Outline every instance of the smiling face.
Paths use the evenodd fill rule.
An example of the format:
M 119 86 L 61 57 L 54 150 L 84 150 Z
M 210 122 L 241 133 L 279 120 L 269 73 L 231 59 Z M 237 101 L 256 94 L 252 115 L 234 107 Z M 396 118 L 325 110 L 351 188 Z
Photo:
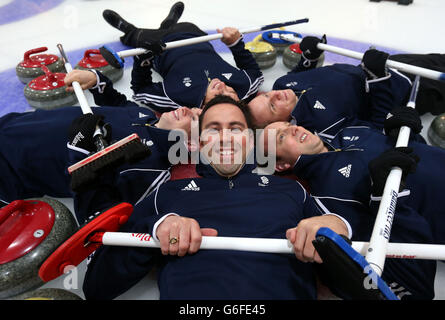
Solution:
M 305 154 L 307 155 L 320 153 L 328 151 L 320 138 L 304 128 L 296 125 L 292 125 L 288 122 L 275 122 L 265 127 L 264 133 L 264 139 L 261 140 L 266 151 L 271 152 L 275 152 L 276 156 L 276 171 L 284 171 L 293 167 L 299 156 Z M 269 145 L 268 138 L 275 139 L 276 144 L 274 150 L 268 150 Z M 271 135 L 268 131 L 274 130 Z
M 205 113 L 201 121 L 200 149 L 201 153 L 210 163 L 220 175 L 229 177 L 237 174 L 244 164 L 249 153 L 253 147 L 253 138 L 250 131 L 243 113 L 238 107 L 228 103 L 219 103 L 209 108 Z
M 159 128 L 169 130 L 184 130 L 187 134 L 188 137 L 190 137 L 192 120 L 197 120 L 202 109 L 194 108 L 190 109 L 185 107 L 181 107 L 173 111 L 163 113 L 160 118 L 156 126 Z
M 224 95 L 228 96 L 237 101 L 239 101 L 239 98 L 235 90 L 231 87 L 226 85 L 224 82 L 217 78 L 211 80 L 207 88 L 204 103 L 205 104 L 214 98 L 215 96 L 220 95 Z
M 290 120 L 291 114 L 297 103 L 297 98 L 294 92 L 290 88 L 285 90 L 274 90 L 259 95 L 253 99 L 248 104 L 248 106 L 252 115 L 254 122 L 257 127 L 264 127 L 272 122 L 281 121 L 286 121 Z

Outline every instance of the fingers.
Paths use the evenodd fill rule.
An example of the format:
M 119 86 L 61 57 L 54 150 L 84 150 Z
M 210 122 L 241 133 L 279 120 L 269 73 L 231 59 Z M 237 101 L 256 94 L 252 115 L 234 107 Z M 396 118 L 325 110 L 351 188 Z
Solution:
M 73 92 L 74 90 L 72 83 L 76 81 L 77 82 L 78 82 L 83 90 L 89 89 L 95 86 L 97 82 L 96 76 L 93 72 L 86 70 L 74 70 L 70 72 L 65 76 L 64 80 L 66 87 L 66 91 L 69 92 Z
M 156 234 L 160 242 L 161 251 L 163 255 L 174 255 L 183 256 L 188 253 L 191 254 L 196 253 L 199 249 L 201 244 L 202 238 L 201 230 L 197 221 L 193 219 L 176 216 L 169 216 L 157 227 Z
M 312 243 L 315 238 L 315 232 L 311 229 L 307 228 L 303 221 L 296 228 L 288 229 L 286 233 L 286 238 L 293 244 L 295 254 L 298 259 L 303 262 L 314 262 L 321 263 L 322 261 L 315 248 Z
M 177 255 L 179 250 L 179 245 L 180 241 L 184 242 L 186 240 L 181 238 L 182 235 L 180 233 L 180 228 L 178 223 L 172 223 L 170 229 L 168 240 L 168 254 L 173 255 Z
M 226 27 L 222 29 L 217 29 L 218 34 L 219 33 L 222 33 L 222 37 L 221 41 L 225 43 L 227 45 L 229 45 L 233 43 L 239 38 L 241 37 L 241 35 L 238 29 L 231 27 Z

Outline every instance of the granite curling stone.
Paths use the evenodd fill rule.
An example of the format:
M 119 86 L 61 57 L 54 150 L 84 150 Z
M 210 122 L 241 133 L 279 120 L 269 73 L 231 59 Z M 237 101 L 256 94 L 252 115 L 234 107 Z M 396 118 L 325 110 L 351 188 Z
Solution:
M 260 40 L 262 35 L 258 35 L 253 41 L 245 43 L 245 48 L 250 51 L 260 68 L 261 69 L 266 69 L 272 67 L 276 63 L 277 55 L 277 50 L 270 44 L 266 42 Z
M 284 53 L 284 51 L 287 47 L 293 43 L 289 41 L 282 39 L 279 38 L 280 35 L 293 35 L 293 36 L 301 38 L 301 35 L 297 33 L 289 31 L 283 30 L 269 30 L 271 31 L 267 31 L 262 34 L 262 40 L 270 44 L 276 49 L 278 54 L 280 55 Z
M 72 106 L 78 102 L 77 98 L 74 92 L 67 92 L 64 80 L 66 73 L 52 73 L 46 66 L 42 66 L 44 74 L 30 81 L 24 88 L 24 95 L 30 105 L 31 106 L 37 109 L 44 109 L 48 110 L 68 106 Z
M 442 113 L 434 118 L 428 130 L 427 134 L 429 142 L 434 146 L 440 147 L 445 149 L 445 113 Z
M 118 69 L 108 64 L 108 63 L 103 57 L 98 49 L 90 49 L 85 51 L 84 56 L 75 67 L 75 69 L 84 70 L 89 70 L 94 69 L 100 72 L 108 78 L 114 83 L 121 79 L 123 75 L 124 69 L 122 68 Z
M 38 274 L 41 265 L 60 245 L 78 230 L 78 225 L 73 215 L 65 205 L 54 199 L 45 197 L 25 200 L 17 200 L 0 209 L 0 299 L 11 297 L 32 290 L 36 289 L 44 284 Z
M 40 47 L 25 52 L 23 61 L 20 62 L 16 67 L 16 74 L 20 81 L 26 84 L 39 76 L 44 75 L 44 72 L 41 67 L 45 66 L 52 72 L 57 72 L 66 73 L 66 70 L 62 61 L 58 56 L 51 54 L 37 54 L 48 50 L 48 47 Z
M 301 59 L 302 52 L 298 43 L 295 43 L 290 45 L 284 50 L 282 59 L 284 64 L 287 68 L 292 69 L 296 67 L 300 61 Z M 319 58 L 316 65 L 317 68 L 322 66 L 324 62 L 325 57 L 324 53 L 322 53 Z
M 13 297 L 8 300 L 84 300 L 80 296 L 70 291 L 64 289 L 56 288 L 43 288 L 35 290 L 29 291 Z

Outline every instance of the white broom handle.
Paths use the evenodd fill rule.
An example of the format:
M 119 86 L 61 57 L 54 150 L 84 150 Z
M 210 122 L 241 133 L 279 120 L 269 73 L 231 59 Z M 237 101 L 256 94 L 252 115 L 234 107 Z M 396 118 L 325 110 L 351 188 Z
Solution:
M 386 62 L 386 66 L 408 73 L 435 80 L 445 81 L 445 73 L 433 70 L 415 66 L 395 61 L 388 59 Z M 362 60 L 363 56 L 363 53 L 358 52 L 321 43 L 320 42 L 317 46 L 318 49 L 334 53 L 356 59 Z M 290 34 L 280 34 L 279 38 L 292 42 L 299 43 L 303 40 Z
M 222 38 L 222 34 L 220 33 L 213 34 L 186 39 L 169 42 L 165 43 L 166 46 L 164 50 L 185 46 L 205 42 L 215 40 Z M 281 27 L 284 26 L 297 24 L 301 23 L 308 22 L 307 18 L 303 19 L 275 24 L 273 24 L 262 26 L 251 27 L 239 30 L 240 34 L 245 34 L 259 31 L 263 31 Z M 121 58 L 143 54 L 147 52 L 147 49 L 141 48 L 136 48 L 134 49 L 124 50 L 116 53 L 119 55 L 120 59 Z
M 395 212 L 397 200 L 402 174 L 402 170 L 398 167 L 393 167 L 390 172 L 387 178 L 379 207 L 374 225 L 369 247 L 365 256 L 367 261 L 378 275 L 382 274 L 386 257 L 387 245 L 388 244 Z M 399 131 L 397 142 L 395 147 L 405 147 L 408 145 L 410 134 L 410 128 L 406 126 L 402 126 Z M 418 74 L 414 81 L 409 100 L 406 107 L 409 108 L 415 108 L 415 103 L 420 81 L 420 77 Z
M 73 81 L 72 84 L 73 87 L 77 98 L 83 113 L 83 114 L 92 113 L 91 107 L 90 107 L 83 91 L 83 90 L 80 85 L 77 81 Z M 61 44 L 57 44 L 58 49 L 61 54 L 64 65 L 67 72 L 68 73 L 72 71 L 73 69 L 67 58 L 67 57 Z
M 269 253 L 290 254 L 294 254 L 293 245 L 286 239 L 254 238 L 232 237 L 218 237 L 203 236 L 200 249 L 231 250 Z M 445 260 L 445 245 L 406 243 L 388 243 L 386 255 L 389 258 L 419 259 L 438 260 Z M 160 248 L 160 243 L 152 238 L 149 234 L 137 233 L 109 232 L 104 232 L 102 239 L 102 245 L 139 247 L 156 248 Z M 364 255 L 368 248 L 369 242 L 359 242 L 353 241 L 352 248 L 361 254 Z

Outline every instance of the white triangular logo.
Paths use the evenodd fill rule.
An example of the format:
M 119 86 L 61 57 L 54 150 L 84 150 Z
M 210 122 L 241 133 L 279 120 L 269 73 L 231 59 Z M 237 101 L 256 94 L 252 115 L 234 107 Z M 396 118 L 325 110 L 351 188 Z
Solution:
M 232 75 L 232 73 L 222 73 L 222 74 L 227 80 L 231 80 L 230 79 Z
M 344 176 L 348 178 L 350 175 L 351 170 L 352 166 L 351 164 L 348 165 L 338 170 L 338 172 L 339 172 Z
M 149 116 L 140 112 L 139 113 L 139 118 L 147 117 Z
M 183 191 L 198 191 L 200 190 L 200 186 L 199 188 L 196 183 L 192 180 L 187 186 L 180 190 Z
M 325 110 L 326 108 L 317 100 L 314 106 L 312 106 L 316 109 L 318 109 Z

